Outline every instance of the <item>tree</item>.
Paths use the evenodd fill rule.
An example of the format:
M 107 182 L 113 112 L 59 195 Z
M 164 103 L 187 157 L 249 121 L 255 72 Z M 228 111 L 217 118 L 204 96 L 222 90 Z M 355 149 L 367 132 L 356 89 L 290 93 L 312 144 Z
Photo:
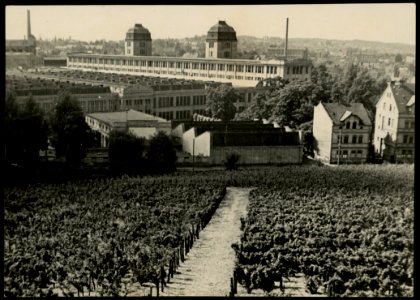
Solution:
M 109 158 L 109 166 L 111 171 L 115 174 L 119 174 L 126 173 L 131 174 L 138 173 L 141 171 L 145 161 L 143 156 L 145 148 L 145 139 L 137 137 L 131 133 L 122 132 L 114 130 L 110 132 L 109 139 L 109 146 L 108 150 Z
M 276 103 L 271 118 L 271 120 L 278 122 L 282 126 L 286 126 L 295 127 L 300 124 L 311 120 L 313 116 L 313 101 L 312 97 L 313 84 L 305 81 L 296 81 L 286 85 L 281 91 L 272 94 L 272 101 Z
M 25 102 L 22 109 L 19 109 L 13 93 L 8 91 L 6 95 L 5 116 L 5 159 L 9 162 L 16 163 L 24 167 L 35 167 L 39 159 L 39 150 L 47 150 L 47 144 L 48 126 L 43 114 L 38 105 L 31 95 Z
M 325 64 L 321 64 L 318 66 L 313 68 L 311 75 L 311 80 L 314 85 L 312 92 L 312 97 L 317 100 L 318 103 L 320 101 L 325 102 L 330 102 L 332 85 L 331 84 L 331 77 L 329 73 Z
M 50 117 L 51 135 L 51 143 L 55 148 L 57 157 L 64 157 L 68 163 L 77 165 L 86 154 L 86 150 L 92 143 L 91 139 L 92 135 L 91 130 L 85 121 L 84 113 L 76 99 L 67 92 L 61 92 L 58 100 Z
M 222 84 L 214 88 L 209 88 L 207 96 L 207 106 L 206 110 L 210 112 L 213 118 L 220 119 L 225 122 L 229 121 L 235 117 L 236 111 L 235 102 L 239 102 L 241 98 L 232 87 L 224 84 Z
M 149 165 L 152 171 L 160 173 L 165 173 L 175 171 L 176 167 L 175 163 L 177 159 L 176 152 L 174 146 L 170 137 L 163 132 L 161 130 L 150 139 L 149 144 L 147 148 L 146 157 Z
M 32 96 L 30 96 L 25 103 L 21 115 L 20 119 L 21 125 L 21 133 L 19 138 L 22 142 L 22 148 L 23 154 L 24 164 L 28 166 L 32 166 L 38 162 L 39 156 L 39 150 L 48 150 L 48 125 L 40 108 L 38 104 L 34 101 Z
M 402 55 L 399 53 L 397 54 L 396 54 L 395 58 L 395 62 L 398 63 L 402 63 L 403 59 Z
M 253 99 L 249 106 L 241 113 L 238 115 L 238 119 L 243 120 L 252 120 L 256 119 L 260 120 L 264 119 L 268 119 L 271 117 L 273 108 L 274 107 L 272 103 L 268 101 L 267 94 L 268 93 L 258 93 Z

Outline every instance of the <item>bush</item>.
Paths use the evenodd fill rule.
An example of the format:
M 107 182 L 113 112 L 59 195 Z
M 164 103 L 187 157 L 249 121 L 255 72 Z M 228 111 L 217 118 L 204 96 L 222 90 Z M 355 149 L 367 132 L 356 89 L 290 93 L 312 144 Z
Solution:
M 156 173 L 167 173 L 172 172 L 176 170 L 176 165 L 175 165 L 177 158 L 176 153 L 173 142 L 169 136 L 164 133 L 165 132 L 160 131 L 151 138 L 147 151 L 146 156 L 149 167 L 151 172 Z
M 145 139 L 137 137 L 131 133 L 121 132 L 115 131 L 111 131 L 109 141 L 109 146 L 108 150 L 109 156 L 109 163 L 110 171 L 114 174 L 138 174 L 144 171 L 144 160 L 143 155 L 145 147 Z
M 240 157 L 240 155 L 234 152 L 230 152 L 232 153 L 227 153 L 226 156 L 224 163 L 226 171 L 227 170 L 237 170 L 238 168 L 238 164 Z

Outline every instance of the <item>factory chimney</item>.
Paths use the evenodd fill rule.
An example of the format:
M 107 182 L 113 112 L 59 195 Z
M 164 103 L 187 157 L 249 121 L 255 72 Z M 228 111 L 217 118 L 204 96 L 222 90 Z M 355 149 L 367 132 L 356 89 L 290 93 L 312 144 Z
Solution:
M 284 53 L 285 57 L 285 60 L 287 60 L 288 43 L 288 19 L 288 17 L 286 20 L 286 30 L 285 45 Z
M 27 10 L 27 39 L 29 40 L 31 37 L 31 30 L 30 15 L 30 10 Z

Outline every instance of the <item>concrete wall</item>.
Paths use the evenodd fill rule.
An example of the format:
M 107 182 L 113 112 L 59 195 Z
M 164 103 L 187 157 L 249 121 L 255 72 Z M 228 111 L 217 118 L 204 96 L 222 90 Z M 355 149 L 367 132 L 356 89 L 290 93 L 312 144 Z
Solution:
M 194 126 L 188 130 L 189 131 L 184 132 L 182 139 L 182 147 L 183 151 L 192 154 L 193 152 L 193 140 L 195 137 L 196 135 Z
M 329 116 L 321 102 L 314 109 L 313 130 L 314 144 L 314 148 L 315 158 L 329 162 L 331 156 L 332 130 L 333 125 L 332 121 Z
M 300 145 L 296 146 L 257 146 L 235 147 L 215 147 L 211 148 L 210 164 L 223 164 L 227 153 L 234 152 L 240 155 L 239 164 L 298 164 L 302 163 L 303 150 L 303 146 Z
M 195 139 L 195 147 L 194 152 L 196 156 L 199 155 L 206 157 L 210 156 L 211 140 L 211 134 L 208 130 L 197 137 Z

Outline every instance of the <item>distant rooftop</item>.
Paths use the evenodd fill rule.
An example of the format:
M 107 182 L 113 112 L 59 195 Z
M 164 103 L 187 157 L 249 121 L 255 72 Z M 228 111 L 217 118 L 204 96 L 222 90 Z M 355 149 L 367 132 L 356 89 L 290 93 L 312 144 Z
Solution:
M 119 123 L 129 121 L 148 121 L 167 122 L 166 119 L 161 118 L 141 112 L 131 109 L 127 111 L 114 112 L 92 113 L 87 115 L 91 117 L 111 125 L 114 123 Z

